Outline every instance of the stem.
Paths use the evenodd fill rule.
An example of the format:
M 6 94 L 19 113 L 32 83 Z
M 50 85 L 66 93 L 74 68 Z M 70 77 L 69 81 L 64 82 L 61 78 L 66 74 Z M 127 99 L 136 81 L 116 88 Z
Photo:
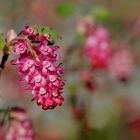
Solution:
M 5 64 L 5 63 L 7 60 L 9 56 L 9 54 L 4 54 L 2 58 L 2 60 L 0 66 L 0 70 L 1 72 L 3 68 L 4 70 Z
M 2 72 L 2 71 L 5 67 L 5 62 L 8 60 L 9 54 L 10 49 L 9 48 L 12 44 L 12 42 L 17 38 L 15 38 L 10 41 L 9 42 L 5 41 L 5 45 L 3 51 L 3 55 L 0 65 L 0 76 Z
M 3 55 L 0 65 L 0 76 L 2 72 L 2 70 L 3 70 L 5 66 L 5 62 L 6 62 L 9 56 L 8 49 L 7 45 L 6 44 L 3 51 Z

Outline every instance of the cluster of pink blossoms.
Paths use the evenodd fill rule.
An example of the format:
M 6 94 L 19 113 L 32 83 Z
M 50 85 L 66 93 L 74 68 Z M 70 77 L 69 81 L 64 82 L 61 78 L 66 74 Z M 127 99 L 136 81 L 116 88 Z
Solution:
M 34 134 L 30 120 L 27 115 L 24 109 L 20 108 L 12 108 L 11 112 L 9 114 L 10 120 L 8 130 L 6 133 L 6 140 L 34 140 Z
M 83 50 L 85 55 L 86 55 L 89 61 L 94 68 L 103 68 L 107 66 L 109 62 L 111 56 L 112 48 L 111 42 L 107 30 L 102 27 L 96 27 L 96 28 L 93 34 L 87 37 L 85 42 Z
M 18 68 L 17 73 L 22 75 L 22 80 L 27 82 L 29 86 L 29 88 L 32 92 L 33 96 L 33 100 L 35 100 L 39 106 L 40 105 L 45 110 L 49 109 L 53 109 L 54 107 L 62 105 L 63 100 L 64 100 L 62 95 L 61 95 L 64 84 L 63 80 L 61 79 L 61 75 L 64 71 L 60 64 L 56 64 L 57 61 L 60 60 L 60 56 L 56 53 L 56 50 L 60 47 L 56 45 L 50 45 L 50 40 L 51 38 L 49 34 L 45 34 L 44 35 L 43 30 L 41 34 L 36 30 L 27 25 L 13 42 L 13 52 L 18 55 L 19 55 L 19 57 L 11 62 L 13 64 L 18 66 Z
M 134 68 L 133 58 L 131 52 L 128 47 L 123 45 L 123 46 L 120 47 L 116 49 L 116 50 L 112 56 L 109 64 L 109 71 L 112 77 L 113 77 L 121 81 L 125 81 L 129 79 L 128 78 L 132 75 Z

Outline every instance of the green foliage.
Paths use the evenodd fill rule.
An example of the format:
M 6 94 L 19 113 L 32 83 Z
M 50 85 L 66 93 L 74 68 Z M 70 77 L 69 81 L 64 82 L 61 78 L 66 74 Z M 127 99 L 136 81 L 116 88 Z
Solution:
M 70 15 L 75 9 L 75 4 L 72 2 L 68 2 L 64 1 L 60 3 L 59 4 L 56 9 L 57 14 L 60 16 L 64 17 Z
M 49 27 L 39 25 L 35 25 L 31 27 L 36 30 L 37 30 L 37 31 L 39 35 L 43 33 L 46 34 L 50 34 L 51 43 L 53 44 L 54 42 L 57 38 L 61 39 L 61 36 L 56 33 L 55 30 Z
M 2 34 L 0 34 L 0 50 L 2 50 L 4 48 L 5 42 L 3 38 Z
M 93 7 L 90 12 L 90 14 L 94 16 L 96 19 L 97 20 L 101 21 L 105 21 L 109 19 L 110 15 L 108 9 L 104 7 L 98 6 L 94 7 Z

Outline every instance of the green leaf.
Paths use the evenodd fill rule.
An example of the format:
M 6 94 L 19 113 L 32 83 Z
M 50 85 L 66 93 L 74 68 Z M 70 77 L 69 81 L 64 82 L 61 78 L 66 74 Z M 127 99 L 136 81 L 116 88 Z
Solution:
M 90 12 L 92 16 L 93 15 L 97 20 L 101 21 L 105 21 L 109 19 L 110 15 L 108 9 L 104 7 L 100 6 L 95 6 L 97 7 L 93 7 Z
M 61 39 L 61 36 L 56 33 L 55 30 L 49 27 L 39 25 L 35 25 L 31 27 L 36 30 L 37 30 L 37 31 L 39 35 L 43 33 L 45 34 L 49 34 L 50 36 L 51 42 L 49 42 L 53 44 L 54 42 L 57 38 Z
M 75 5 L 74 3 L 70 2 L 62 1 L 64 2 L 58 3 L 60 4 L 56 7 L 56 11 L 59 16 L 63 16 L 64 17 L 69 15 L 74 11 L 76 6 Z
M 3 38 L 2 34 L 0 34 L 0 50 L 2 50 L 4 48 L 5 42 Z

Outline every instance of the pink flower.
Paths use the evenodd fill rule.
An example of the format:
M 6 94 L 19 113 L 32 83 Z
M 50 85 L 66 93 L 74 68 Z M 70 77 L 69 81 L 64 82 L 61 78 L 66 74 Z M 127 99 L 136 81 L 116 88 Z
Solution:
M 13 60 L 10 62 L 14 65 L 18 65 L 18 73 L 20 74 L 27 73 L 31 72 L 29 73 L 34 73 L 35 71 L 35 67 L 37 64 L 36 59 L 35 61 L 31 55 L 26 56 L 28 57 L 24 56 L 23 56 L 19 58 Z
M 52 109 L 57 106 L 61 106 L 63 102 L 64 99 L 63 98 L 61 94 L 62 93 L 56 92 L 55 91 L 51 93 L 47 93 L 46 91 L 46 94 L 43 90 L 43 94 L 39 93 L 41 94 L 40 96 L 38 92 L 38 96 L 33 100 L 37 100 L 38 105 L 41 105 L 44 110 L 51 109 Z
M 44 44 L 40 46 L 39 50 L 43 55 L 47 55 L 52 54 L 53 50 L 53 49 L 45 44 Z
M 86 56 L 93 67 L 98 68 L 103 68 L 107 66 L 108 65 L 111 54 L 111 50 L 112 50 L 111 44 L 107 35 L 106 37 L 104 33 L 103 36 L 101 33 L 97 33 L 97 34 L 92 35 L 87 38 L 84 46 L 83 51 Z
M 102 40 L 109 40 L 109 35 L 108 31 L 104 28 L 100 26 L 96 28 L 94 35 L 98 38 Z
M 117 79 L 122 81 L 126 81 L 132 74 L 134 68 L 133 59 L 131 52 L 128 47 L 124 46 L 122 46 L 116 50 L 113 55 L 110 61 L 109 67 L 109 71 L 111 75 L 112 76 Z
M 33 88 L 45 86 L 46 84 L 46 78 L 42 75 L 40 73 L 36 72 L 32 77 L 33 78 L 29 80 L 31 81 L 29 82 L 32 87 L 33 85 Z
M 43 74 L 47 74 L 48 71 L 55 71 L 56 67 L 54 66 L 52 62 L 46 60 L 42 62 L 42 72 Z
M 21 69 L 21 70 L 25 72 L 25 71 L 29 70 L 33 72 L 35 71 L 35 61 L 33 59 L 29 59 L 27 58 L 23 61 L 25 61 L 23 64 L 23 65 Z
M 12 108 L 11 112 L 9 114 L 10 120 L 8 130 L 6 133 L 6 140 L 21 140 L 19 139 L 26 140 L 34 140 L 34 134 L 31 123 L 28 116 L 27 115 L 24 109 L 23 108 L 19 108 L 15 107 L 17 108 Z
M 64 100 L 61 94 L 62 94 L 62 90 L 64 86 L 64 83 L 62 79 L 61 80 L 61 75 L 64 71 L 61 65 L 61 64 L 56 65 L 56 63 L 60 58 L 60 56 L 56 52 L 59 47 L 60 46 L 51 46 L 49 45 L 47 39 L 50 37 L 46 34 L 45 34 L 38 35 L 34 35 L 34 37 L 30 37 L 29 34 L 27 39 L 29 45 L 26 49 L 26 53 L 17 53 L 21 55 L 16 59 L 11 61 L 12 65 L 17 65 L 18 67 L 17 73 L 22 75 L 21 80 L 21 81 L 25 81 L 28 83 L 28 87 L 31 91 L 33 95 L 33 100 L 37 102 L 38 105 L 42 106 L 43 109 L 51 109 L 57 106 L 63 105 L 62 104 L 63 100 Z M 16 44 L 14 47 L 15 51 L 16 49 L 17 51 L 18 47 Z M 36 43 L 37 37 L 39 42 L 37 42 Z
M 58 58 L 60 58 L 58 54 L 56 54 L 56 50 L 60 47 L 58 46 L 49 46 L 48 43 L 49 42 L 45 43 L 42 43 L 37 46 L 35 46 L 36 51 L 38 51 L 38 53 L 42 56 L 40 57 L 44 57 L 44 56 L 49 58 L 50 60 L 55 61 L 60 59 Z
M 42 42 L 46 42 L 50 41 L 50 35 L 48 34 L 41 34 L 43 35 L 36 36 L 35 40 L 38 41 Z
M 37 31 L 33 29 L 28 25 L 26 25 L 22 31 L 22 34 L 28 36 L 32 36 L 36 34 L 37 32 Z
M 18 54 L 22 54 L 26 52 L 28 47 L 26 41 L 24 39 L 20 38 L 21 39 L 16 39 L 18 40 L 14 41 L 13 45 L 13 49 L 14 53 Z

